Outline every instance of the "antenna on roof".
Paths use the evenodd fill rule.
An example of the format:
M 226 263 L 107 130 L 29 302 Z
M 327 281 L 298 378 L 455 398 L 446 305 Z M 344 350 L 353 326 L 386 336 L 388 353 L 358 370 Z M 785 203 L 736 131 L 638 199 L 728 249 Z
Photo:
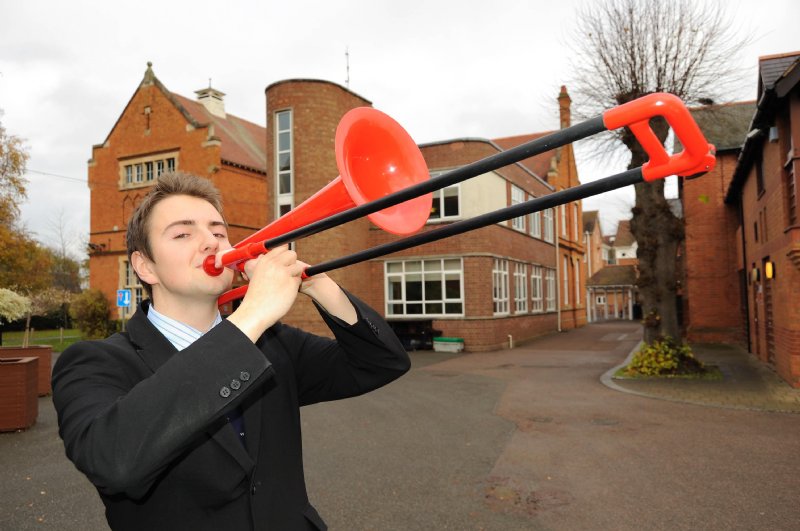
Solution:
M 213 78 L 209 77 L 209 88 L 212 88 L 212 79 Z
M 350 75 L 349 53 L 349 47 L 350 46 L 346 47 L 345 55 L 346 59 L 346 78 L 345 83 L 347 88 L 349 89 Z

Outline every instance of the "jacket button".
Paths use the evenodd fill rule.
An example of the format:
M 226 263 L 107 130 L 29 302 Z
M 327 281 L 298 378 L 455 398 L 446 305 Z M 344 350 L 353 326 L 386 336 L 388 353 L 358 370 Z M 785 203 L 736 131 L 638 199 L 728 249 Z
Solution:
M 257 487 L 254 485 L 252 485 L 251 488 L 251 495 L 255 495 L 257 490 Z
M 231 391 L 227 386 L 223 386 L 220 390 L 219 395 L 224 398 L 228 398 L 230 396 L 231 392 Z
M 236 390 L 240 389 L 241 385 L 241 381 L 235 379 L 231 381 L 230 386 L 231 389 Z
M 246 371 L 242 371 L 240 374 L 240 380 L 243 381 L 248 381 L 250 378 L 250 373 Z

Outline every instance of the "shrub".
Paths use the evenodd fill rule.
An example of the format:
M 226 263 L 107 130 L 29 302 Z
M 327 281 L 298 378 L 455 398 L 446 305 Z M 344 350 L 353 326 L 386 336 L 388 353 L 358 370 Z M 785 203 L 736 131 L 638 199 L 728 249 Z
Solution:
M 80 330 L 84 338 L 89 339 L 94 339 L 106 337 L 109 333 L 109 304 L 105 296 L 100 290 L 94 289 L 89 289 L 74 297 L 69 310 L 71 316 L 75 324 Z
M 707 372 L 704 366 L 699 360 L 695 358 L 689 346 L 678 344 L 670 336 L 656 340 L 652 343 L 643 347 L 635 354 L 625 371 L 629 375 L 640 375 L 653 376 L 676 375 L 694 374 Z
M 0 324 L 14 321 L 23 317 L 31 310 L 31 303 L 30 299 L 5 288 L 0 288 Z

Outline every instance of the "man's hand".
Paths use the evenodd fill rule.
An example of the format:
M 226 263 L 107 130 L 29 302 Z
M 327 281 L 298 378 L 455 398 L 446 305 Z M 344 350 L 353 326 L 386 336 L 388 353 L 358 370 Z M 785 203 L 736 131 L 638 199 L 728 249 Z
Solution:
M 249 281 L 248 290 L 240 306 L 227 319 L 242 330 L 254 343 L 265 330 L 277 322 L 290 310 L 296 299 L 301 281 L 300 276 L 307 265 L 297 261 L 296 253 L 284 245 L 271 250 L 267 253 L 245 263 L 245 273 Z
M 323 273 L 308 278 L 303 281 L 300 287 L 300 292 L 312 298 L 330 314 L 339 318 L 351 325 L 356 323 L 358 319 L 356 311 L 351 302 L 337 284 L 325 274 Z M 302 265 L 304 270 L 309 266 L 302 262 L 297 262 Z

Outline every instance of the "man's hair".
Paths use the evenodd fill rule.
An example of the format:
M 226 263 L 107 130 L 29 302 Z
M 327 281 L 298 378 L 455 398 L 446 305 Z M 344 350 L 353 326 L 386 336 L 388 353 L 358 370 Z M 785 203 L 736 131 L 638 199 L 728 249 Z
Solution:
M 153 260 L 149 236 L 149 222 L 152 211 L 157 204 L 168 197 L 179 195 L 184 195 L 198 198 L 207 201 L 222 215 L 222 205 L 221 196 L 219 192 L 210 180 L 183 172 L 176 171 L 163 173 L 159 176 L 155 185 L 142 200 L 132 214 L 127 226 L 126 243 L 129 264 L 133 252 L 138 251 L 148 259 Z M 148 297 L 152 297 L 152 286 L 138 278 L 147 293 Z

